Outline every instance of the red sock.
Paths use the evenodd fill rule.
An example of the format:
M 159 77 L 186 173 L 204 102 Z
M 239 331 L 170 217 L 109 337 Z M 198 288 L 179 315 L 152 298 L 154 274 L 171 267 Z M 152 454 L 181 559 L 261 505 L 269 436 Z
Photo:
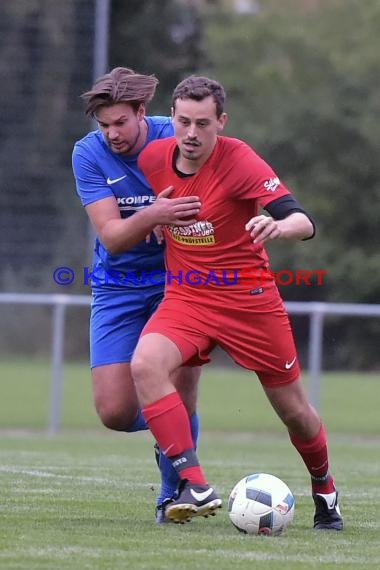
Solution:
M 180 456 L 184 451 L 193 450 L 194 446 L 192 438 L 189 418 L 185 407 L 178 393 L 175 391 L 154 402 L 142 409 L 142 414 L 158 444 L 163 453 L 169 458 Z M 192 483 L 201 485 L 206 483 L 203 473 L 199 465 L 193 463 L 190 467 L 183 469 L 176 469 L 178 474 L 181 479 L 187 479 Z M 179 464 L 181 468 L 183 464 Z M 194 455 L 196 459 L 195 450 Z
M 292 443 L 301 456 L 311 476 L 312 484 L 312 492 L 319 493 L 327 494 L 335 491 L 333 479 L 328 470 L 329 465 L 328 458 L 327 442 L 326 433 L 322 423 L 320 429 L 314 438 L 307 440 L 303 440 L 290 433 L 289 434 Z
M 178 476 L 182 479 L 187 479 L 191 483 L 195 485 L 206 485 L 207 483 L 201 467 L 199 466 L 194 466 L 183 469 L 179 472 L 178 471 Z

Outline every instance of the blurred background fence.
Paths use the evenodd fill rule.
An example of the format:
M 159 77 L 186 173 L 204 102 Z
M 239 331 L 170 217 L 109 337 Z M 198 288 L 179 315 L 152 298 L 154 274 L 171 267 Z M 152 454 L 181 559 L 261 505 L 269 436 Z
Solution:
M 71 168 L 72 143 L 93 127 L 84 117 L 79 95 L 91 86 L 94 76 L 119 64 L 157 75 L 160 80 L 158 93 L 148 112 L 165 114 L 169 111 L 171 91 L 182 77 L 194 73 L 211 75 L 222 82 L 228 92 L 227 107 L 230 119 L 225 133 L 245 139 L 266 159 L 315 218 L 319 232 L 312 242 L 272 245 L 268 248 L 274 270 L 326 270 L 322 285 L 314 275 L 309 283 L 279 287 L 286 302 L 322 302 L 372 304 L 380 303 L 380 253 L 378 231 L 380 208 L 380 169 L 379 152 L 380 2 L 376 0 L 181 0 L 65 0 L 2 0 L 0 7 L 0 102 L 3 116 L 0 155 L 0 292 L 7 293 L 89 295 L 89 286 L 82 275 L 90 264 L 89 225 L 75 192 Z M 379 321 L 366 316 L 344 319 L 335 315 L 326 319 L 323 336 L 323 366 L 329 370 L 379 370 Z M 0 304 L 0 359 L 49 357 L 52 338 L 50 308 L 22 305 Z M 87 362 L 88 307 L 77 308 L 67 313 L 64 360 Z M 292 316 L 297 344 L 304 366 L 308 360 L 309 322 L 307 315 Z M 57 284 L 52 277 L 58 267 L 70 267 L 77 277 L 67 286 Z M 229 365 L 229 361 L 218 356 L 215 362 Z
M 49 401 L 47 428 L 49 434 L 57 434 L 61 426 L 61 418 L 63 379 L 63 370 L 65 347 L 65 333 L 67 308 L 74 307 L 89 307 L 92 297 L 81 295 L 0 293 L 0 304 L 39 306 L 49 307 L 51 312 L 51 325 Z M 308 351 L 307 365 L 308 377 L 308 390 L 311 403 L 318 409 L 320 404 L 321 374 L 323 363 L 323 335 L 326 317 L 334 315 L 339 317 L 380 318 L 380 305 L 332 303 L 310 302 L 289 302 L 285 305 L 290 315 L 306 315 L 309 320 Z M 220 352 L 220 357 L 213 360 L 226 365 L 226 360 Z

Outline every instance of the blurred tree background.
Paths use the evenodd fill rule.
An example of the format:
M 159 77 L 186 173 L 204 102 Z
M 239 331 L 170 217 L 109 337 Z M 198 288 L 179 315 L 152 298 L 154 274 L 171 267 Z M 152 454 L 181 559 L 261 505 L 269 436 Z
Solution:
M 226 109 L 230 117 L 225 134 L 245 139 L 267 160 L 314 217 L 319 231 L 314 241 L 294 244 L 276 243 L 269 246 L 273 270 L 320 269 L 328 270 L 321 287 L 314 279 L 311 285 L 281 287 L 284 299 L 366 303 L 380 303 L 380 251 L 377 227 L 380 214 L 379 112 L 380 108 L 380 2 L 376 0 L 156 0 L 110 0 L 109 68 L 122 64 L 145 73 L 155 73 L 160 80 L 158 93 L 148 112 L 168 114 L 172 89 L 184 77 L 192 73 L 211 75 L 225 86 L 228 95 Z M 95 0 L 68 0 L 62 4 L 51 0 L 3 0 L 0 5 L 0 72 L 3 84 L 0 99 L 5 119 L 0 160 L 0 252 L 1 266 L 0 287 L 2 291 L 90 293 L 79 279 L 65 289 L 55 284 L 51 276 L 55 267 L 65 265 L 80 273 L 88 263 L 88 224 L 75 193 L 70 164 L 72 143 L 92 126 L 83 116 L 79 95 L 91 85 L 92 77 Z M 379 320 L 355 318 L 328 319 L 325 328 L 324 367 L 375 369 L 379 367 Z M 48 343 L 50 332 L 47 310 L 23 309 L 21 319 L 15 308 L 0 306 L 5 329 L 0 332 L 0 351 L 4 353 L 22 347 L 33 355 L 41 349 L 41 336 Z M 87 354 L 87 319 L 77 311 L 70 316 L 67 356 L 74 359 Z M 298 318 L 293 322 L 301 355 L 306 351 L 307 319 Z

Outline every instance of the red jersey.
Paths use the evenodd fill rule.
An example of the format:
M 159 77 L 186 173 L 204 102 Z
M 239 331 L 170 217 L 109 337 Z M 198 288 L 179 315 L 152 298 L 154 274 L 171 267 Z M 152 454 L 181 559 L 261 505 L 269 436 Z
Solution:
M 173 155 L 177 145 L 174 137 L 151 142 L 140 155 L 138 164 L 156 195 L 169 186 L 175 187 L 170 198 L 195 195 L 199 197 L 202 205 L 196 223 L 186 227 L 171 225 L 165 226 L 167 276 L 166 283 L 166 292 L 175 291 L 181 285 L 181 296 L 185 293 L 190 295 L 210 292 L 213 296 L 217 289 L 240 291 L 250 289 L 264 279 L 274 280 L 269 274 L 268 256 L 261 244 L 254 244 L 245 226 L 249 219 L 257 215 L 260 207 L 264 207 L 270 202 L 290 193 L 267 163 L 242 141 L 230 137 L 218 136 L 214 150 L 204 165 L 192 176 L 180 177 L 173 168 Z

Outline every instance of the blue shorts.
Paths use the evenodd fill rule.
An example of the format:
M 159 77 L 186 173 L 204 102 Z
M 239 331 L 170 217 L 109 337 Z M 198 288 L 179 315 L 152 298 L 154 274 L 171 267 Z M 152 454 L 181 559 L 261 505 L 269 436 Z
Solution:
M 90 323 L 90 362 L 91 368 L 103 365 L 125 362 L 130 362 L 141 332 L 144 326 L 156 309 L 163 297 L 164 286 L 158 286 L 145 288 L 101 289 L 93 290 Z

